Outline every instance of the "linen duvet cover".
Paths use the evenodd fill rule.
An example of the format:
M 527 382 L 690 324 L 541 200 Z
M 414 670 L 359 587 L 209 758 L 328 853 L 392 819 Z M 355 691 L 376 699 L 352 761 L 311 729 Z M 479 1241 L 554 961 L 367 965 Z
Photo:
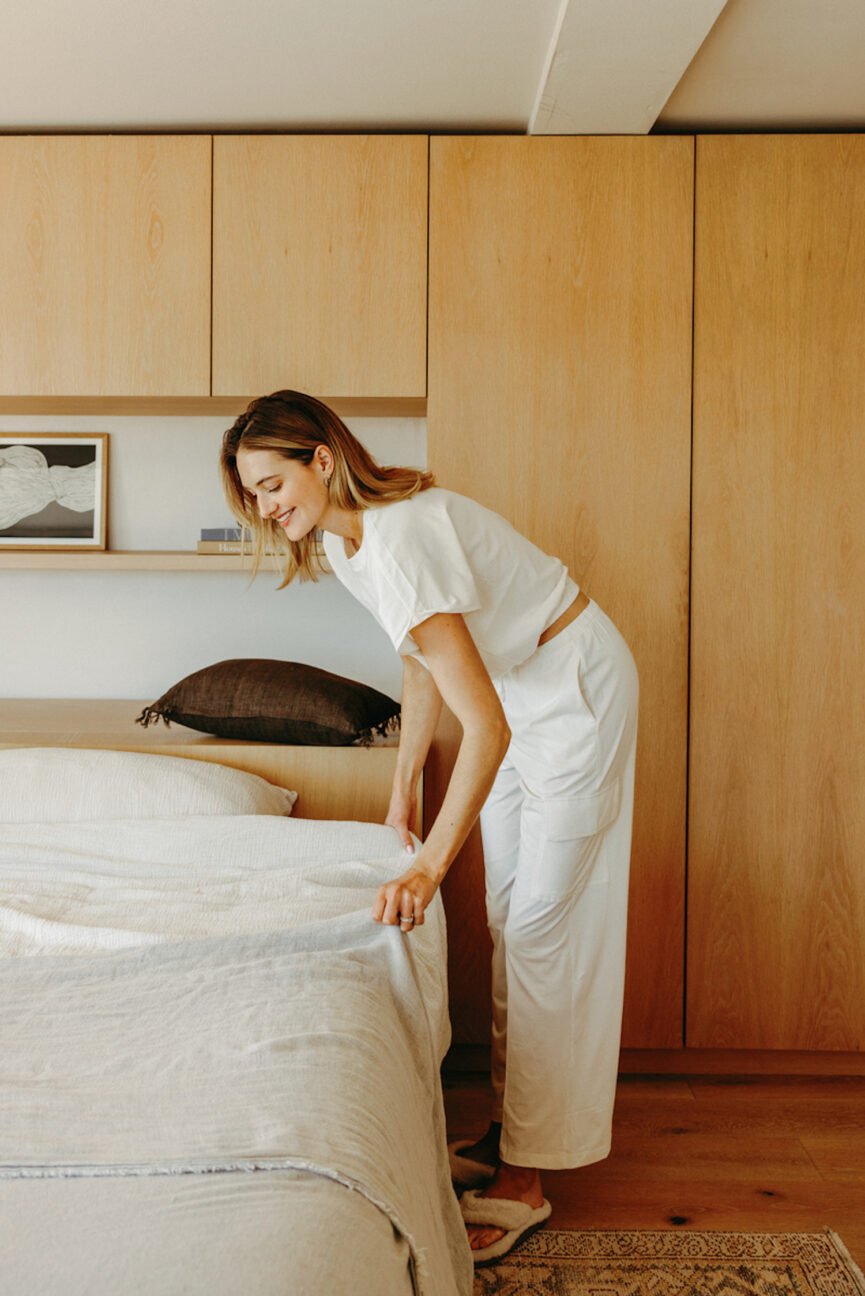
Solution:
M 471 1258 L 448 1170 L 438 1066 L 449 1043 L 444 919 L 439 898 L 410 938 L 369 918 L 374 889 L 404 866 L 393 830 L 373 824 L 316 822 L 263 814 L 0 826 L 0 1293 L 62 1296 L 84 1293 L 221 1293 L 467 1296 L 472 1286 Z

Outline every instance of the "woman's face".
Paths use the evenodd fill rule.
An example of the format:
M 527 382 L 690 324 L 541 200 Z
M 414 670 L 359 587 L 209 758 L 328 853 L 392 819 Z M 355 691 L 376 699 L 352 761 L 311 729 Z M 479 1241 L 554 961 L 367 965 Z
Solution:
M 283 528 L 289 539 L 298 541 L 320 525 L 329 503 L 329 494 L 323 478 L 333 469 L 329 451 L 323 446 L 317 449 L 315 456 L 309 465 L 287 458 L 273 450 L 239 450 L 236 458 L 238 474 L 245 493 L 263 518 L 270 519 Z

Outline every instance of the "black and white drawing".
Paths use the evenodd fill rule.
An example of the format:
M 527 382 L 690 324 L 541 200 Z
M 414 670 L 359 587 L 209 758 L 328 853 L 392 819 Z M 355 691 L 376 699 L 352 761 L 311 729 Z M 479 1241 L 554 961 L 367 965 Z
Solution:
M 107 434 L 36 434 L 0 433 L 0 546 L 17 549 L 104 549 L 106 545 Z

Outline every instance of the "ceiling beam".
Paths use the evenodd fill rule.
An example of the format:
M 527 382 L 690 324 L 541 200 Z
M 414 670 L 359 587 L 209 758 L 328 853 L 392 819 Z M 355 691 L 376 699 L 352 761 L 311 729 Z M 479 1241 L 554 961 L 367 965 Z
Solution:
M 528 127 L 528 134 L 647 134 L 728 0 L 572 0 L 562 0 Z

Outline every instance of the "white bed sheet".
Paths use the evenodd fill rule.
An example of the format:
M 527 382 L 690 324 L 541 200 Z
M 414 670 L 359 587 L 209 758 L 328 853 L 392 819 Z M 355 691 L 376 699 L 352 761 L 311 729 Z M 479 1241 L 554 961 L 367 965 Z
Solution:
M 236 816 L 0 828 L 0 1201 L 3 1226 L 22 1239 L 39 1235 L 29 1203 L 53 1193 L 84 1272 L 106 1241 L 146 1233 L 135 1254 L 144 1257 L 153 1243 L 140 1202 L 165 1204 L 197 1193 L 225 1246 L 238 1234 L 228 1202 L 268 1200 L 265 1234 L 284 1205 L 286 1225 L 279 1246 L 293 1248 L 292 1279 L 286 1287 L 235 1285 L 234 1291 L 332 1292 L 332 1230 L 342 1237 L 347 1291 L 361 1290 L 351 1256 L 375 1249 L 361 1218 L 373 1209 L 391 1244 L 382 1253 L 383 1275 L 403 1247 L 408 1255 L 408 1291 L 444 1296 L 471 1292 L 472 1261 L 448 1173 L 438 1067 L 449 1042 L 444 922 L 439 899 L 411 937 L 373 923 L 369 915 L 376 886 L 404 865 L 394 833 L 380 826 Z M 198 1293 L 194 1252 L 199 1234 L 190 1229 L 190 1265 L 178 1290 Z M 329 1203 L 317 1227 L 321 1245 L 311 1245 L 311 1192 Z M 129 1291 L 172 1291 L 144 1267 Z M 82 1227 L 96 1202 L 111 1228 Z M 255 1272 L 283 1274 L 286 1260 L 270 1256 Z

